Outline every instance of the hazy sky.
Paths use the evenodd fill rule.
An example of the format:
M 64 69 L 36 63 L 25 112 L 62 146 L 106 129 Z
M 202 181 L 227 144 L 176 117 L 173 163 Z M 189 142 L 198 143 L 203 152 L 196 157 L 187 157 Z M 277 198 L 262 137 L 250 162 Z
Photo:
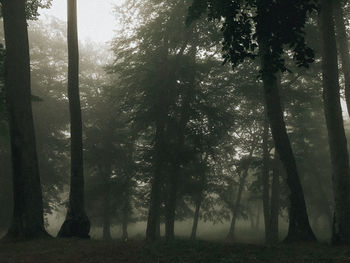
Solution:
M 103 43 L 112 39 L 114 35 L 113 31 L 117 26 L 113 13 L 114 8 L 113 8 L 116 4 L 120 4 L 123 0 L 77 0 L 78 4 L 78 28 L 79 36 L 80 40 L 90 39 L 94 41 Z M 53 0 L 53 4 L 50 10 L 43 10 L 39 13 L 57 17 L 65 22 L 67 18 L 66 4 L 67 0 Z M 45 20 L 45 15 L 40 18 Z

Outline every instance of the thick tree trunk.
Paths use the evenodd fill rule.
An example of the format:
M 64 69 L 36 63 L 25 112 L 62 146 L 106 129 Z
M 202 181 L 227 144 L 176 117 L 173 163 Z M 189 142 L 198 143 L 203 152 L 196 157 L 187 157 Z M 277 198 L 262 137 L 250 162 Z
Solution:
M 71 178 L 69 204 L 67 215 L 65 220 L 58 234 L 58 237 L 72 237 L 89 238 L 90 224 L 89 220 L 85 212 L 84 201 L 84 184 L 83 161 L 82 128 L 82 121 L 79 90 L 79 54 L 78 45 L 77 22 L 77 4 L 76 0 L 67 0 L 67 8 L 68 12 L 67 16 L 68 24 L 67 32 L 68 50 L 68 93 L 70 116 L 71 150 Z
M 269 229 L 270 233 L 266 242 L 271 245 L 276 244 L 279 242 L 279 220 L 278 222 L 279 215 L 280 201 L 280 190 L 279 192 L 280 185 L 279 181 L 280 175 L 283 171 L 282 170 L 281 164 L 277 153 L 275 153 L 274 162 L 273 175 L 272 182 L 271 199 Z
M 44 228 L 42 195 L 39 172 L 31 102 L 30 69 L 29 47 L 25 7 L 25 0 L 7 0 L 2 2 L 6 48 L 5 90 L 8 109 L 12 159 L 14 206 L 12 222 L 6 238 L 38 238 L 48 236 Z
M 264 125 L 263 136 L 263 141 L 262 145 L 263 153 L 263 164 L 262 179 L 263 191 L 262 195 L 263 203 L 264 221 L 265 227 L 265 239 L 266 241 L 270 239 L 269 235 L 271 234 L 269 227 L 271 226 L 269 225 L 270 219 L 270 187 L 269 164 L 270 156 L 268 148 L 269 130 L 269 123 L 267 118 L 267 114 L 266 113 L 265 115 Z
M 335 202 L 332 243 L 337 244 L 350 244 L 350 197 L 349 199 L 350 187 L 349 160 L 347 146 L 347 142 L 344 129 L 340 99 L 340 92 L 337 51 L 332 6 L 333 1 L 321 0 L 320 26 L 322 38 L 323 68 L 323 95 L 330 150 L 332 169 L 332 174 Z
M 345 83 L 345 97 L 349 116 L 350 114 L 350 55 L 348 43 L 348 38 L 347 36 L 345 24 L 343 11 L 342 9 L 341 0 L 336 0 L 338 1 L 333 1 L 334 7 L 334 13 L 336 28 L 338 44 L 340 56 L 342 64 L 342 70 L 344 75 Z
M 290 202 L 289 225 L 288 235 L 285 240 L 287 242 L 310 241 L 315 241 L 316 239 L 309 223 L 303 191 L 297 169 L 296 163 L 285 125 L 282 107 L 281 104 L 277 79 L 274 72 L 271 72 L 271 55 L 264 39 L 259 39 L 259 44 L 264 91 L 266 108 L 272 134 L 276 149 L 285 168 L 287 176 L 287 183 L 290 190 Z

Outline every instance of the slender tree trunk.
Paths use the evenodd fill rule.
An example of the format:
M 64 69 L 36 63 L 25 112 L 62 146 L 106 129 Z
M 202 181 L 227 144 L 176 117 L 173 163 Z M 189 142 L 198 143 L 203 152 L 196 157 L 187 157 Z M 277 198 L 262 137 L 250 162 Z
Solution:
M 159 122 L 158 122 L 156 130 L 155 147 L 155 165 L 154 163 L 155 169 L 151 189 L 150 206 L 148 216 L 147 226 L 146 233 L 146 239 L 149 241 L 153 241 L 158 239 L 157 229 L 160 227 L 156 227 L 160 224 L 160 216 L 161 194 L 162 170 L 163 168 L 162 143 L 164 135 L 164 124 Z
M 103 239 L 106 240 L 111 240 L 111 229 L 110 231 L 111 225 L 111 217 L 110 212 L 111 214 L 110 207 L 110 194 L 111 196 L 110 182 L 109 177 L 110 179 L 110 169 L 105 170 L 107 171 L 101 171 L 103 178 L 105 187 L 103 188 L 105 189 L 104 196 L 104 200 L 103 207 L 104 205 L 103 218 Z
M 349 116 L 350 114 L 350 55 L 348 43 L 348 38 L 347 36 L 345 24 L 343 11 L 342 9 L 341 0 L 336 0 L 338 1 L 333 1 L 334 7 L 334 13 L 336 28 L 338 44 L 340 56 L 342 64 L 342 70 L 344 75 L 345 83 L 345 97 Z
M 269 232 L 270 230 L 269 238 L 266 240 L 268 244 L 273 245 L 273 244 L 277 244 L 279 241 L 279 220 L 278 222 L 279 215 L 279 211 L 280 203 L 279 205 L 280 195 L 280 190 L 279 192 L 280 185 L 279 180 L 282 169 L 279 158 L 277 153 L 275 153 L 274 162 L 273 176 L 272 181 L 271 202 L 271 206 L 269 226 Z
M 174 229 L 175 225 L 176 206 L 178 190 L 178 180 L 177 176 L 180 176 L 179 175 L 179 166 L 178 164 L 178 169 L 175 171 L 177 175 L 171 174 L 170 177 L 170 188 L 168 193 L 167 204 L 166 202 L 165 223 L 165 235 L 166 241 L 170 241 L 174 239 L 175 235 Z
M 252 231 L 255 231 L 255 219 L 254 221 L 255 217 L 254 208 L 253 206 L 254 204 L 253 201 L 251 205 L 249 205 L 250 210 L 249 208 L 249 215 L 250 227 Z
M 256 219 L 255 228 L 258 232 L 259 229 L 260 223 L 260 214 L 261 212 L 260 203 L 258 203 L 257 208 L 257 215 Z
M 68 52 L 68 93 L 70 117 L 71 149 L 71 178 L 69 204 L 67 215 L 65 220 L 58 234 L 58 237 L 72 237 L 89 238 L 90 224 L 89 220 L 85 212 L 84 193 L 83 153 L 82 136 L 82 121 L 79 90 L 79 54 L 78 45 L 77 22 L 77 4 L 76 0 L 67 0 L 67 13 L 68 26 L 67 30 Z
M 107 204 L 104 204 L 104 211 L 105 209 L 103 216 L 103 239 L 109 241 L 107 240 L 111 240 L 111 226 L 109 209 L 107 209 Z M 108 203 L 109 205 L 109 202 Z
M 127 242 L 128 240 L 128 218 L 124 217 L 123 219 L 122 226 L 122 238 L 121 236 L 122 241 Z
M 195 240 L 197 235 L 198 223 L 199 222 L 200 210 L 204 195 L 204 191 L 206 187 L 207 181 L 206 170 L 207 162 L 209 157 L 209 153 L 205 153 L 204 159 L 202 155 L 201 158 L 201 166 L 202 168 L 200 172 L 200 185 L 198 194 L 197 199 L 195 205 L 195 211 L 193 221 L 192 229 L 190 239 Z M 203 149 L 201 149 L 202 154 L 203 153 Z
M 122 239 L 125 243 L 128 239 L 128 226 L 130 215 L 131 210 L 131 206 L 130 201 L 131 203 L 130 188 L 128 187 L 131 187 L 130 184 L 127 184 L 127 189 L 124 198 L 123 212 L 122 219 Z
M 160 215 L 157 219 L 156 226 L 156 239 L 159 240 L 160 240 L 161 236 L 161 219 Z
M 14 206 L 12 222 L 6 238 L 36 238 L 48 236 L 44 228 L 42 195 L 39 172 L 31 102 L 30 69 L 30 63 L 28 37 L 25 7 L 25 0 L 7 0 L 2 2 L 2 7 L 6 47 L 5 72 L 5 88 L 8 111 L 10 132 L 13 176 L 13 182 Z
M 193 221 L 192 229 L 190 238 L 193 240 L 195 240 L 197 235 L 197 231 L 199 219 L 200 209 L 202 201 L 202 193 L 200 193 L 196 201 L 195 210 Z
M 315 241 L 316 239 L 309 223 L 303 191 L 298 173 L 295 159 L 287 132 L 284 120 L 283 112 L 280 99 L 279 90 L 279 86 L 274 72 L 271 72 L 271 55 L 267 45 L 265 39 L 259 39 L 259 44 L 264 91 L 266 108 L 272 134 L 276 149 L 287 173 L 287 183 L 290 190 L 290 202 L 289 225 L 288 235 L 285 240 L 287 242 L 310 241 Z
M 238 215 L 240 209 L 242 193 L 243 193 L 244 187 L 246 180 L 246 178 L 248 174 L 249 166 L 248 166 L 243 173 L 241 177 L 239 182 L 239 186 L 235 203 L 234 207 L 232 209 L 232 215 L 230 227 L 227 237 L 228 240 L 233 240 L 234 238 L 235 226 Z
M 323 68 L 323 95 L 330 150 L 332 168 L 333 172 L 332 174 L 335 202 L 332 243 L 337 244 L 350 244 L 350 197 L 349 199 L 350 187 L 349 160 L 347 146 L 347 142 L 344 129 L 340 99 L 340 91 L 338 65 L 337 50 L 334 25 L 332 1 L 321 0 L 320 26 L 322 38 Z
M 265 111 L 264 129 L 263 132 L 263 141 L 262 145 L 263 151 L 263 167 L 262 176 L 263 194 L 262 192 L 263 204 L 264 219 L 265 229 L 265 239 L 266 241 L 270 239 L 269 235 L 271 234 L 269 227 L 271 226 L 269 225 L 270 219 L 270 187 L 269 164 L 270 156 L 268 148 L 269 132 L 269 123 L 267 118 L 266 109 Z

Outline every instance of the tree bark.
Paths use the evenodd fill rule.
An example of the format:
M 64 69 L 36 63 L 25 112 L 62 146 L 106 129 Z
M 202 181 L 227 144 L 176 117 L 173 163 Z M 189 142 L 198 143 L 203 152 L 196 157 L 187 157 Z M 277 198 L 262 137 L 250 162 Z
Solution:
M 338 1 L 333 1 L 334 7 L 334 15 L 336 28 L 339 51 L 342 64 L 342 70 L 344 75 L 345 85 L 345 97 L 348 113 L 350 116 L 350 55 L 348 43 L 348 39 L 345 25 L 344 16 L 341 4 L 341 0 L 336 0 Z
M 347 142 L 345 134 L 340 101 L 340 91 L 336 40 L 333 16 L 333 11 L 332 1 L 321 0 L 320 26 L 322 38 L 323 72 L 323 93 L 324 105 L 328 135 L 330 150 L 332 169 L 332 175 L 335 203 L 332 240 L 332 244 L 350 244 L 350 200 L 349 196 L 350 190 L 349 158 L 348 155 Z
M 287 173 L 287 182 L 290 192 L 290 202 L 289 225 L 288 234 L 285 240 L 287 242 L 310 241 L 315 241 L 316 239 L 309 223 L 303 191 L 298 173 L 295 159 L 287 132 L 284 120 L 283 112 L 280 99 L 279 90 L 279 86 L 274 72 L 271 72 L 271 54 L 264 38 L 260 37 L 259 44 L 261 64 L 263 84 L 266 108 L 272 134 L 276 149 Z
M 39 238 L 49 236 L 44 228 L 42 195 L 39 172 L 31 102 L 30 63 L 28 37 L 26 16 L 25 9 L 25 0 L 7 0 L 2 2 L 2 7 L 6 47 L 5 72 L 5 88 L 8 111 L 11 147 L 11 151 L 13 175 L 13 182 L 14 206 L 12 222 L 6 238 Z
M 79 91 L 79 54 L 78 45 L 77 22 L 77 0 L 67 0 L 67 15 L 68 25 L 67 30 L 68 52 L 68 93 L 70 117 L 71 149 L 71 178 L 69 204 L 67 215 L 65 220 L 58 234 L 58 237 L 70 237 L 89 238 L 90 222 L 85 212 L 84 197 L 84 183 L 83 160 L 82 129 L 82 121 Z

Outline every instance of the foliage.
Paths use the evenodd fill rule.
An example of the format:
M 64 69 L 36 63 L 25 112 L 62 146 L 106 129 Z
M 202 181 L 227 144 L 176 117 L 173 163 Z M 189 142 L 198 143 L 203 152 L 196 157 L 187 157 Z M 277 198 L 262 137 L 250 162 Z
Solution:
M 317 3 L 313 0 L 288 0 L 284 1 L 262 0 L 256 1 L 252 0 L 248 1 L 216 0 L 195 0 L 189 10 L 189 23 L 198 18 L 207 11 L 209 18 L 219 20 L 223 19 L 221 30 L 223 34 L 223 55 L 226 61 L 230 61 L 234 67 L 241 63 L 247 58 L 255 58 L 257 55 L 258 44 L 261 40 L 265 41 L 266 47 L 271 53 L 269 57 L 270 61 L 268 71 L 273 73 L 279 70 L 285 71 L 287 69 L 283 57 L 285 45 L 293 52 L 294 58 L 299 66 L 308 66 L 313 60 L 313 51 L 305 44 L 305 24 L 307 20 L 308 14 L 317 9 Z

